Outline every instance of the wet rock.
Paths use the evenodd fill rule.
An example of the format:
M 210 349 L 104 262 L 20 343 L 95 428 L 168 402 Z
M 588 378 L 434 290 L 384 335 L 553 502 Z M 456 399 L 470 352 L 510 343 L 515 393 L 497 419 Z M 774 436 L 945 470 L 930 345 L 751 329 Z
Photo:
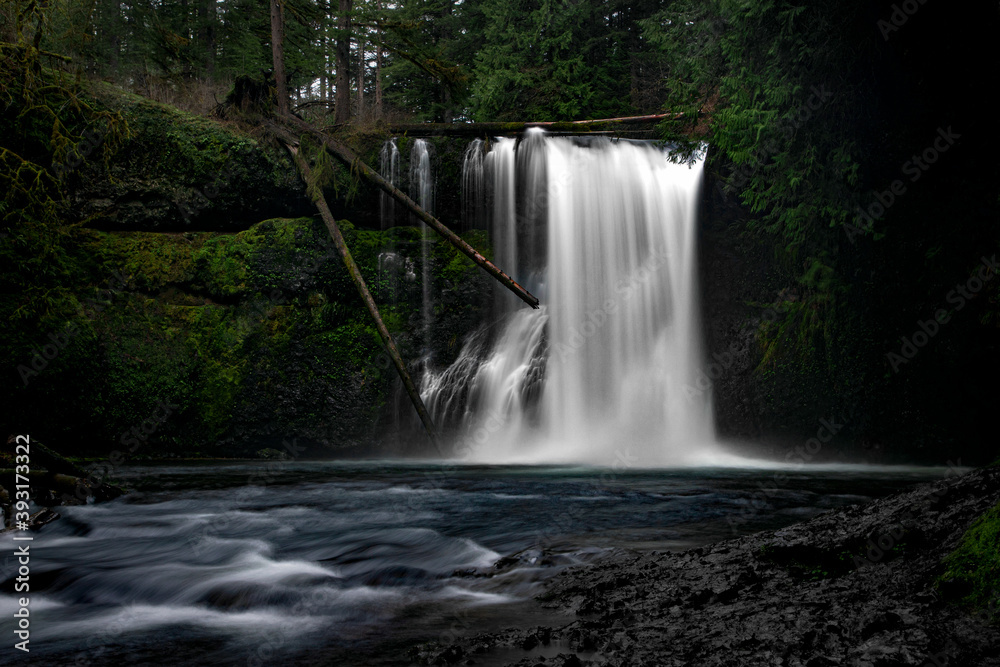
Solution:
M 865 504 L 836 510 L 779 531 L 758 533 L 681 553 L 637 554 L 619 551 L 586 567 L 569 568 L 550 581 L 544 594 L 547 606 L 567 614 L 577 613 L 577 621 L 548 629 L 551 640 L 574 651 L 542 662 L 537 656 L 509 663 L 521 667 L 570 664 L 732 667 L 741 665 L 915 667 L 938 664 L 1000 667 L 1000 627 L 988 625 L 939 599 L 936 583 L 942 558 L 955 549 L 967 527 L 1000 500 L 1000 469 L 992 467 Z M 904 521 L 907 533 L 922 536 L 893 557 L 871 560 L 864 556 L 870 536 L 883 534 Z M 473 642 L 497 648 L 539 647 L 528 635 L 540 636 L 538 627 L 530 633 L 503 631 L 481 633 Z M 923 511 L 925 501 L 947 498 L 937 511 Z M 945 583 L 944 595 L 960 595 L 956 583 Z

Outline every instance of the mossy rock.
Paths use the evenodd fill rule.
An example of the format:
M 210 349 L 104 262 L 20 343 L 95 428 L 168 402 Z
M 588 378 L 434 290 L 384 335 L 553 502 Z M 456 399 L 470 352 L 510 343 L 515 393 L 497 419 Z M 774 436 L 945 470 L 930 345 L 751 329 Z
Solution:
M 102 229 L 162 231 L 246 229 L 255 220 L 282 213 L 305 213 L 311 208 L 304 195 L 304 189 L 290 160 L 277 146 L 268 145 L 233 125 L 180 111 L 104 84 L 94 84 L 89 90 L 100 107 L 123 112 L 131 134 L 106 166 L 97 160 L 86 160 L 68 181 L 74 212 L 91 225 Z
M 944 559 L 945 572 L 939 578 L 937 584 L 947 597 L 966 607 L 974 613 L 983 616 L 992 623 L 1000 623 L 1000 503 L 979 517 L 964 534 L 958 548 Z

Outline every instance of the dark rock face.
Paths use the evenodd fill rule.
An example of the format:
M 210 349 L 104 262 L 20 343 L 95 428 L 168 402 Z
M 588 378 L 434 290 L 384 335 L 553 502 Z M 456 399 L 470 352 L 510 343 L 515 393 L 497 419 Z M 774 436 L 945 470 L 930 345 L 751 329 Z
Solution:
M 1000 666 L 1000 628 L 953 605 L 947 588 L 934 585 L 943 571 L 942 558 L 955 549 L 970 522 L 1000 501 L 1000 469 L 991 467 L 867 504 L 830 512 L 779 531 L 759 533 L 680 553 L 616 553 L 592 566 L 567 570 L 558 576 L 539 599 L 557 615 L 566 614 L 567 622 L 558 626 L 484 633 L 445 647 L 423 647 L 412 654 L 422 664 L 481 664 L 495 652 L 523 651 L 523 658 L 506 663 L 522 667 L 538 665 L 680 666 L 737 666 L 752 665 L 889 667 L 939 665 Z M 542 649 L 567 646 L 570 650 L 542 660 Z
M 703 383 L 710 385 L 716 412 L 717 427 L 722 435 L 747 439 L 757 439 L 765 435 L 773 435 L 773 423 L 764 409 L 756 368 L 761 359 L 754 320 L 761 317 L 764 308 L 749 306 L 748 302 L 762 303 L 771 298 L 770 291 L 775 291 L 774 278 L 769 276 L 769 263 L 762 255 L 762 249 L 751 240 L 737 238 L 742 212 L 733 195 L 723 196 L 718 189 L 718 181 L 708 172 L 700 209 L 699 271 L 703 324 L 706 341 L 706 361 Z

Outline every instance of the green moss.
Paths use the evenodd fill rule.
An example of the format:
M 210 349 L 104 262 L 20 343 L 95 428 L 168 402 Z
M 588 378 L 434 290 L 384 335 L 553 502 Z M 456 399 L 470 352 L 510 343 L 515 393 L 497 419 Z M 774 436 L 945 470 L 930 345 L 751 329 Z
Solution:
M 230 164 L 230 157 L 259 153 L 265 149 L 255 139 L 239 133 L 233 127 L 205 117 L 184 112 L 170 106 L 161 104 L 106 84 L 96 84 L 91 90 L 101 105 L 124 113 L 133 128 L 133 140 L 125 146 L 130 158 L 147 160 L 156 172 L 198 184 L 216 181 L 223 169 L 239 169 L 238 165 Z M 273 161 L 270 167 L 283 169 L 288 166 L 287 161 L 279 158 L 281 153 L 266 151 Z M 142 155 L 141 150 L 150 150 L 157 159 L 150 161 L 150 154 Z
M 947 582 L 953 585 L 957 584 L 965 593 L 959 601 L 975 613 L 987 613 L 992 623 L 1000 622 L 1000 560 L 1000 503 L 979 517 L 965 533 L 958 548 L 944 559 L 945 572 L 938 580 L 939 586 Z
M 194 258 L 203 245 L 215 235 L 210 233 L 162 234 L 141 232 L 121 233 L 100 233 L 91 246 L 101 254 L 106 263 L 118 267 L 118 271 L 132 282 L 135 287 L 145 291 L 163 290 L 168 286 L 189 283 L 194 277 Z
M 181 340 L 186 355 L 190 357 L 195 368 L 193 380 L 193 404 L 197 412 L 197 419 L 205 430 L 206 437 L 211 438 L 220 436 L 227 425 L 235 399 L 244 378 L 247 362 L 244 352 L 244 343 L 252 327 L 246 321 L 233 316 L 232 309 L 215 306 L 187 307 L 168 306 L 165 313 L 170 320 L 169 325 Z
M 211 295 L 224 298 L 232 297 L 240 294 L 246 290 L 250 259 L 256 250 L 257 237 L 247 232 L 233 235 L 221 236 L 208 240 L 194 258 L 199 280 Z
M 471 259 L 449 243 L 441 241 L 437 244 L 435 250 L 439 257 L 441 269 L 439 275 L 447 283 L 455 285 L 468 278 L 470 273 L 481 270 Z M 484 230 L 471 230 L 463 234 L 462 238 L 488 259 L 492 257 L 487 234 Z

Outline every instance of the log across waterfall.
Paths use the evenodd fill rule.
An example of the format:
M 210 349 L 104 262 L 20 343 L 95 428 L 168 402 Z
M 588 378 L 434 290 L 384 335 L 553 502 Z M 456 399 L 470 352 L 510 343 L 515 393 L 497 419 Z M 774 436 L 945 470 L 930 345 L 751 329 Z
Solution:
M 703 364 L 696 277 L 696 214 L 703 169 L 701 158 L 689 164 L 671 163 L 665 150 L 649 142 L 615 141 L 598 137 L 552 137 L 533 129 L 522 140 L 498 139 L 482 160 L 466 158 L 465 164 L 484 171 L 467 177 L 489 189 L 488 226 L 498 262 L 527 277 L 526 286 L 541 297 L 544 306 L 535 312 L 520 308 L 506 294 L 499 297 L 493 320 L 469 338 L 455 364 L 424 376 L 421 393 L 437 424 L 446 424 L 466 439 L 460 455 L 487 462 L 572 461 L 642 466 L 707 462 L 716 454 L 710 394 L 701 378 Z

